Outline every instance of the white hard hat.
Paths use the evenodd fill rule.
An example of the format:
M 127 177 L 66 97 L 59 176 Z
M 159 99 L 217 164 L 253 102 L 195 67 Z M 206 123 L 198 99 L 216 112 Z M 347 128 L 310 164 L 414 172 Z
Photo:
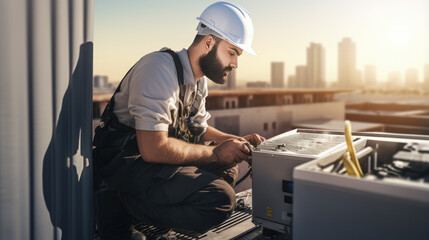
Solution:
M 196 19 L 200 21 L 197 28 L 199 35 L 213 34 L 227 41 L 233 45 L 253 55 L 257 55 L 251 47 L 254 31 L 250 15 L 246 10 L 230 3 L 224 2 L 217 2 L 207 7 L 200 16 Z

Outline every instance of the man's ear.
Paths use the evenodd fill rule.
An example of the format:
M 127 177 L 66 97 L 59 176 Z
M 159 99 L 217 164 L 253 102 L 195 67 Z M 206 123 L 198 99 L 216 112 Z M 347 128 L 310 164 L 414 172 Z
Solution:
M 208 51 L 210 51 L 214 45 L 215 43 L 215 39 L 209 34 L 204 37 L 204 49 Z

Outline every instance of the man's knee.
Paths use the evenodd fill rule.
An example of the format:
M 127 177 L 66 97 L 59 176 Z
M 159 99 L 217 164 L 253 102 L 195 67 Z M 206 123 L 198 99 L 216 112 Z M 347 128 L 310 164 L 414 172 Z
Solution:
M 195 213 L 199 216 L 194 218 L 195 224 L 192 224 L 192 230 L 199 232 L 205 232 L 211 228 L 221 223 L 230 217 L 235 207 L 236 200 L 235 193 L 233 189 L 228 183 L 224 181 L 219 179 L 214 181 L 211 187 L 205 190 L 209 191 L 202 193 L 206 195 L 204 198 L 207 202 L 206 206 Z
M 227 212 L 231 214 L 235 207 L 236 200 L 235 193 L 233 189 L 226 181 L 222 180 L 218 180 L 214 181 L 217 189 L 219 190 L 217 191 L 216 191 L 218 202 L 218 207 L 220 211 L 222 211 Z

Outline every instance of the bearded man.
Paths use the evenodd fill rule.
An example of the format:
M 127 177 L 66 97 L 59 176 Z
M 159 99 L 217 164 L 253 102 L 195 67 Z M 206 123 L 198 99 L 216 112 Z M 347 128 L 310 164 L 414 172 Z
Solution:
M 253 37 L 253 26 L 248 12 L 242 8 L 226 2 L 218 2 L 207 7 L 198 19 L 197 35 L 189 48 L 176 52 L 166 49 L 148 54 L 140 59 L 130 70 L 121 82 L 103 114 L 94 139 L 94 151 L 95 169 L 107 190 L 97 193 L 98 219 L 102 237 L 106 239 L 130 239 L 130 218 L 144 223 L 161 227 L 185 229 L 202 233 L 223 221 L 231 215 L 235 205 L 235 194 L 233 189 L 238 173 L 237 164 L 244 160 L 249 160 L 250 151 L 246 144 L 258 145 L 265 139 L 257 134 L 253 134 L 241 137 L 225 133 L 207 125 L 210 115 L 205 108 L 207 93 L 207 78 L 219 84 L 224 84 L 229 73 L 238 67 L 238 58 L 244 51 L 254 54 L 251 45 Z M 201 144 L 209 141 L 213 144 Z

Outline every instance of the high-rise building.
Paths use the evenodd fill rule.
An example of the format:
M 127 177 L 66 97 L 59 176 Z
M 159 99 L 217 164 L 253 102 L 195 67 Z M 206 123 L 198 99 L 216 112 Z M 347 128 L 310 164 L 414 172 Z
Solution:
M 401 86 L 401 72 L 399 71 L 393 71 L 395 72 L 390 72 L 388 75 L 388 80 L 387 82 L 389 87 L 397 87 Z
M 226 83 L 226 88 L 229 89 L 235 89 L 236 87 L 236 69 L 232 69 L 232 70 L 228 75 Z
M 374 86 L 376 83 L 377 82 L 376 77 L 376 67 L 373 65 L 365 65 L 364 72 L 364 84 L 367 86 Z
M 305 66 L 300 65 L 302 66 L 296 66 L 295 83 L 295 87 L 302 88 L 306 87 L 307 70 L 307 66 L 303 65 Z
M 418 81 L 418 70 L 415 68 L 410 68 L 405 71 L 405 86 L 408 87 L 413 88 L 417 87 Z
M 325 51 L 321 44 L 311 43 L 307 50 L 307 76 L 306 83 L 305 87 L 310 88 L 324 88 L 326 84 L 325 79 Z
M 274 88 L 284 88 L 284 63 L 282 62 L 271 62 L 271 86 Z
M 425 90 L 429 91 L 429 64 L 425 64 L 424 69 L 424 80 L 423 78 L 424 88 Z
M 93 87 L 96 88 L 103 88 L 108 87 L 108 76 L 96 75 L 95 75 L 93 79 Z
M 339 42 L 338 47 L 338 79 L 339 87 L 350 88 L 354 87 L 356 85 L 355 81 L 356 71 L 356 44 L 349 38 L 343 38 L 341 42 Z

